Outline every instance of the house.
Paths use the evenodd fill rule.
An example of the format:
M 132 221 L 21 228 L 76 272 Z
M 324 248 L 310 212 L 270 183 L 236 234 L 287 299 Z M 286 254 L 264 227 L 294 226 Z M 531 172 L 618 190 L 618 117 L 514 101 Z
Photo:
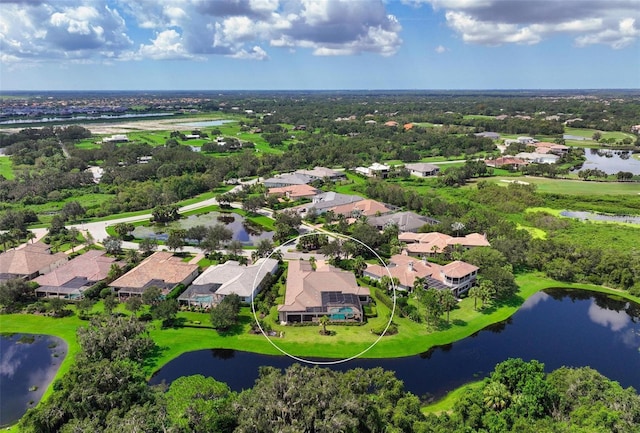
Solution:
M 317 261 L 315 270 L 310 262 L 298 260 L 289 261 L 284 305 L 278 306 L 279 320 L 284 323 L 312 322 L 325 315 L 332 321 L 351 321 L 362 322 L 364 318 L 363 305 L 370 301 L 370 293 L 368 288 L 358 286 L 354 273 L 335 268 L 322 261 Z
M 529 162 L 523 159 L 512 157 L 500 157 L 493 160 L 484 160 L 486 166 L 498 168 L 503 167 L 511 167 L 514 169 L 518 169 L 529 164 Z
M 384 123 L 384 126 L 391 127 L 396 127 L 400 124 L 398 122 L 394 121 L 388 121 Z
M 116 263 L 116 259 L 111 257 L 106 256 L 104 251 L 91 250 L 65 263 L 47 274 L 39 276 L 32 280 L 40 285 L 35 291 L 37 296 L 50 297 L 58 297 L 71 300 L 76 300 L 81 299 L 84 291 L 98 282 L 106 278 L 112 265 Z
M 407 123 L 403 125 L 404 130 L 407 131 L 408 131 L 414 128 L 414 124 L 412 123 Z
M 549 164 L 556 163 L 560 158 L 560 156 L 553 154 L 545 154 L 537 153 L 521 152 L 516 155 L 516 158 L 523 159 L 534 163 Z
M 398 239 L 402 242 L 406 243 L 406 250 L 409 255 L 414 256 L 428 256 L 434 254 L 442 253 L 453 248 L 458 245 L 465 249 L 483 246 L 490 246 L 486 236 L 478 233 L 472 233 L 462 237 L 454 237 L 437 232 L 419 233 L 404 232 L 399 234 Z
M 437 165 L 426 163 L 408 163 L 410 164 L 405 164 L 405 168 L 409 170 L 411 175 L 419 177 L 423 177 L 434 176 L 439 173 L 440 169 Z
M 250 303 L 263 287 L 267 274 L 276 274 L 278 267 L 278 260 L 261 258 L 252 265 L 246 266 L 241 265 L 236 261 L 228 261 L 222 264 L 207 268 L 202 274 L 198 276 L 184 293 L 178 297 L 179 304 L 209 308 L 217 304 L 226 296 L 233 293 L 237 294 L 243 302 Z
M 390 170 L 390 166 L 385 164 L 378 163 L 374 163 L 368 167 L 356 167 L 355 170 L 356 173 L 361 174 L 365 176 L 370 177 L 386 178 L 388 175 Z
M 344 204 L 328 209 L 332 211 L 337 215 L 343 215 L 348 218 L 357 218 L 361 216 L 376 216 L 388 213 L 392 211 L 382 203 L 371 199 L 366 199 L 355 202 Z
M 423 226 L 427 224 L 432 225 L 437 224 L 440 222 L 432 218 L 426 217 L 410 211 L 403 212 L 400 212 L 369 218 L 367 222 L 378 229 L 381 230 L 390 225 L 396 225 L 401 232 L 416 232 Z
M 473 134 L 477 137 L 488 138 L 493 140 L 497 140 L 500 139 L 500 134 L 499 134 L 495 132 L 481 132 L 479 133 L 478 133 Z
M 522 144 L 533 144 L 539 141 L 531 137 L 525 136 L 519 136 L 521 137 L 517 137 L 517 142 L 521 143 Z
M 124 143 L 129 142 L 128 136 L 123 134 L 115 134 L 110 137 L 106 137 L 102 139 L 103 144 L 104 143 Z
M 268 179 L 263 182 L 267 188 L 271 188 L 284 187 L 294 185 L 302 185 L 311 183 L 314 179 L 312 177 L 302 174 L 295 173 L 293 174 L 285 174 L 276 176 Z
M 267 191 L 269 195 L 275 195 L 293 200 L 304 198 L 311 198 L 317 195 L 320 191 L 313 187 L 305 184 L 306 185 L 292 185 L 283 187 L 271 188 Z
M 387 275 L 397 279 L 398 283 L 396 288 L 400 290 L 413 290 L 416 278 L 424 278 L 424 287 L 431 287 L 442 290 L 446 289 L 451 290 L 457 297 L 469 290 L 475 282 L 477 275 L 478 267 L 462 261 L 455 261 L 443 266 L 438 264 L 428 262 L 426 259 L 418 260 L 405 254 L 398 254 L 390 257 L 390 263 L 386 268 L 380 265 L 369 264 L 363 275 L 378 280 Z
M 68 256 L 63 253 L 51 253 L 49 246 L 41 242 L 37 242 L 32 244 L 27 244 L 23 247 L 6 251 L 0 255 L 0 281 L 3 281 L 15 278 L 30 280 L 44 274 L 48 273 L 67 262 Z
M 199 266 L 183 262 L 179 257 L 175 257 L 172 253 L 164 251 L 158 251 L 145 259 L 133 269 L 111 283 L 110 286 L 117 291 L 119 297 L 137 296 L 141 296 L 144 291 L 150 287 L 156 287 L 160 288 L 164 296 L 168 295 L 178 284 L 188 285 L 195 279 L 199 272 Z
M 339 171 L 324 167 L 317 166 L 313 168 L 315 169 L 307 170 L 303 169 L 297 170 L 293 173 L 305 175 L 310 177 L 314 180 L 320 180 L 327 179 L 335 181 L 346 179 L 346 175 L 343 171 Z
M 535 144 L 536 148 L 535 152 L 542 154 L 551 153 L 559 155 L 563 155 L 569 152 L 569 146 L 564 145 L 555 143 L 545 142 L 539 142 Z
M 345 204 L 357 202 L 363 200 L 363 197 L 338 193 L 331 191 L 315 195 L 317 196 L 312 197 L 312 202 L 295 207 L 293 209 L 300 213 L 306 213 L 313 207 L 318 214 L 324 213 L 332 208 Z

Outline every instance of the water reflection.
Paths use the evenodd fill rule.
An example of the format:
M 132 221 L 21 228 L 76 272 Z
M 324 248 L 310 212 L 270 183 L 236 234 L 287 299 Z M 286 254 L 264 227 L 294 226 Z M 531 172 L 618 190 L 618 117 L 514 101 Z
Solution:
M 616 332 L 626 327 L 631 321 L 625 310 L 614 310 L 603 308 L 597 305 L 594 300 L 589 307 L 588 311 L 588 315 L 592 322 L 599 324 L 605 327 L 610 327 L 612 331 Z
M 205 214 L 192 215 L 173 222 L 166 225 L 144 226 L 137 226 L 132 233 L 134 237 L 141 239 L 146 238 L 151 238 L 164 241 L 168 240 L 168 233 L 173 229 L 187 229 L 201 225 L 207 227 L 222 223 L 233 232 L 233 240 L 237 240 L 246 245 L 252 245 L 263 239 L 267 239 L 271 240 L 273 237 L 273 232 L 269 231 L 264 231 L 260 225 L 256 224 L 240 215 L 227 213 L 213 212 L 203 213 Z
M 533 308 L 540 303 L 551 299 L 550 295 L 541 291 L 536 293 L 526 300 L 520 308 L 520 310 L 529 310 Z
M 625 387 L 632 386 L 640 390 L 640 325 L 634 315 L 640 314 L 640 305 L 610 298 L 598 293 L 575 290 L 550 290 L 536 295 L 526 308 L 520 310 L 508 320 L 479 332 L 470 338 L 440 347 L 434 347 L 416 356 L 385 359 L 357 359 L 330 367 L 339 370 L 380 367 L 394 372 L 405 384 L 405 388 L 414 394 L 440 396 L 462 384 L 482 377 L 492 370 L 496 364 L 510 357 L 519 357 L 526 360 L 537 359 L 544 363 L 547 371 L 564 366 L 590 366 Z M 233 389 L 239 391 L 253 386 L 260 367 L 266 365 L 284 369 L 294 363 L 292 359 L 282 356 L 268 356 L 236 351 L 230 361 L 228 353 L 224 353 L 225 360 L 208 350 L 185 353 L 164 366 L 151 380 L 152 384 L 170 382 L 180 376 L 195 374 L 208 375 L 226 383 Z M 628 320 L 621 319 L 619 315 L 628 315 Z
M 637 160 L 631 157 L 631 153 L 627 151 L 617 151 L 602 149 L 589 149 L 591 150 L 585 153 L 586 160 L 580 169 L 598 169 L 603 171 L 609 175 L 614 175 L 621 171 L 631 172 L 635 175 L 640 174 L 640 161 Z
M 7 335 L 0 335 L 0 425 L 8 425 L 18 420 L 28 408 L 37 404 L 54 377 L 67 352 L 66 342 L 55 337 L 39 335 L 35 336 Z

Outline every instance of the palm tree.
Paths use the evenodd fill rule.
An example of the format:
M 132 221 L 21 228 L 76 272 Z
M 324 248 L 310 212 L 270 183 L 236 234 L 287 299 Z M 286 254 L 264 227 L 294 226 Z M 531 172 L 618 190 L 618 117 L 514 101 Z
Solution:
M 327 335 L 326 325 L 330 322 L 330 320 L 328 316 L 325 315 L 319 318 L 319 322 L 322 327 L 322 335 Z
M 510 394 L 507 388 L 503 383 L 497 382 L 491 382 L 483 389 L 483 400 L 486 406 L 490 408 L 498 411 L 504 409 L 508 405 Z
M 80 234 L 79 230 L 75 227 L 71 227 L 70 229 L 69 227 L 68 233 L 69 239 L 72 247 L 70 252 L 74 253 L 75 246 L 77 245 L 78 241 L 78 239 L 77 239 Z
M 35 233 L 34 233 L 31 231 L 27 230 L 26 237 L 27 241 L 31 241 L 32 244 L 33 242 L 33 241 L 36 237 Z
M 449 316 L 450 312 L 457 304 L 457 299 L 453 293 L 449 290 L 441 290 L 439 292 L 440 298 L 440 302 L 447 314 L 447 323 L 449 323 Z
M 367 264 L 363 257 L 359 256 L 358 256 L 354 258 L 353 264 L 353 268 L 357 276 L 360 277 L 362 276 L 364 271 L 367 267 Z
M 494 286 L 493 281 L 484 279 L 480 283 L 480 299 L 481 297 L 483 307 L 487 303 L 494 297 L 496 292 Z
M 426 284 L 426 277 L 416 277 L 414 280 L 412 288 L 413 291 L 417 291 L 424 288 Z
M 465 229 L 465 224 L 461 222 L 453 222 L 451 225 L 452 230 L 456 232 L 456 236 L 458 237 L 459 236 L 459 232 Z
M 478 298 L 481 298 L 481 290 L 480 286 L 473 286 L 469 291 L 469 296 L 473 297 L 474 299 L 474 309 L 477 310 L 477 302 Z

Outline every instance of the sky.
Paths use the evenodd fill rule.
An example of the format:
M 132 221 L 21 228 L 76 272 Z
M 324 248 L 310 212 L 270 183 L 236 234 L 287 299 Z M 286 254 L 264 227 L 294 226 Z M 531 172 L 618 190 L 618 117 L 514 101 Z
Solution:
M 0 90 L 351 90 L 396 89 L 601 89 L 640 88 L 640 0 L 0 0 Z

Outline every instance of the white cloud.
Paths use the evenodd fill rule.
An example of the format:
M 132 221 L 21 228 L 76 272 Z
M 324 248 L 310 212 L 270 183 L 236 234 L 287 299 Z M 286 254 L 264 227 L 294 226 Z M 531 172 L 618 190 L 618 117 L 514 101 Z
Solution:
M 197 59 L 197 57 L 187 51 L 184 45 L 182 37 L 177 31 L 171 29 L 159 33 L 150 45 L 141 45 L 135 56 L 139 58 L 150 58 L 156 60 L 168 60 L 191 59 Z
M 435 52 L 439 54 L 445 53 L 447 50 L 447 48 L 442 45 L 438 45 L 435 49 Z
M 223 55 L 241 59 L 264 59 L 269 57 L 265 49 L 281 47 L 310 50 L 314 55 L 352 55 L 368 52 L 386 56 L 394 54 L 402 43 L 400 32 L 402 28 L 395 17 L 388 14 L 384 0 L 353 1 L 349 0 L 237 0 L 230 1 L 190 0 L 71 0 L 59 1 L 50 0 L 37 3 L 32 2 L 3 4 L 0 16 L 0 36 L 1 60 L 6 61 L 33 59 L 37 61 L 67 59 L 102 61 L 106 60 L 157 59 L 200 59 L 212 55 Z
M 525 0 L 515 1 L 493 0 L 407 0 L 404 2 L 417 6 L 428 4 L 438 11 L 444 11 L 447 23 L 465 42 L 492 46 L 512 43 L 521 44 L 534 44 L 558 34 L 568 34 L 573 35 L 578 46 L 597 44 L 605 44 L 617 49 L 632 45 L 640 36 L 639 32 L 635 24 L 640 18 L 640 8 L 637 0 L 576 0 L 568 1 L 546 0 Z

